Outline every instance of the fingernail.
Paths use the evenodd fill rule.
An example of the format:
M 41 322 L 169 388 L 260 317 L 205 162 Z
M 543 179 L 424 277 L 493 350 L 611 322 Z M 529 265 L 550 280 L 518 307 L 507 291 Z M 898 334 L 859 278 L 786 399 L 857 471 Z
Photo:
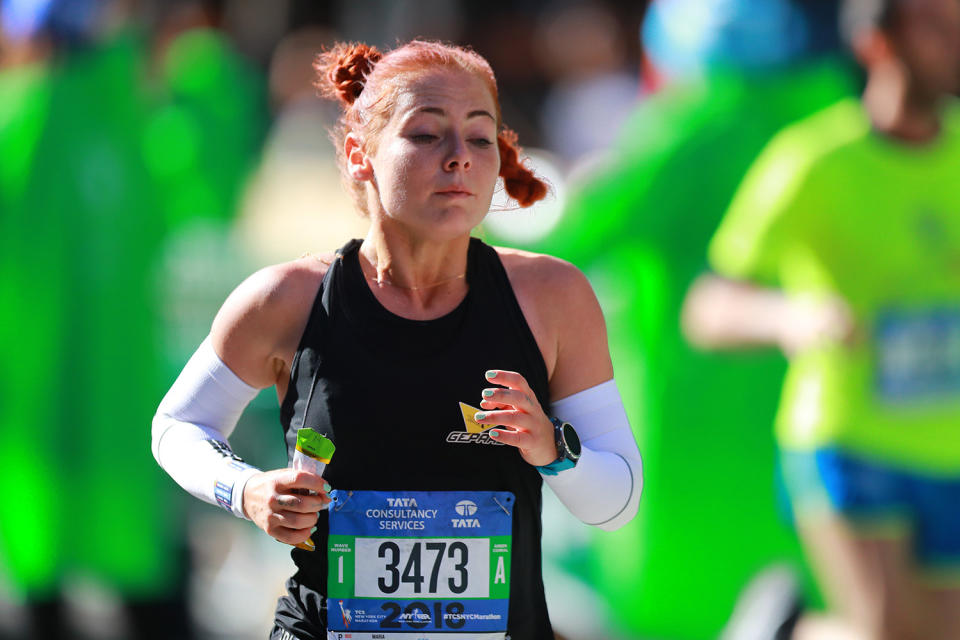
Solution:
M 494 391 L 491 389 L 484 389 L 482 392 L 482 396 L 485 397 L 491 397 L 494 395 Z
M 324 491 L 329 493 L 332 489 L 331 485 L 325 482 L 323 486 Z
M 490 437 L 496 439 L 500 437 L 500 432 L 498 431 L 493 430 L 489 432 Z
M 481 420 L 485 419 L 487 414 L 483 412 L 478 412 L 474 415 L 475 420 Z
M 485 377 L 489 379 L 493 379 L 497 376 L 497 372 L 495 371 L 490 370 L 485 373 Z

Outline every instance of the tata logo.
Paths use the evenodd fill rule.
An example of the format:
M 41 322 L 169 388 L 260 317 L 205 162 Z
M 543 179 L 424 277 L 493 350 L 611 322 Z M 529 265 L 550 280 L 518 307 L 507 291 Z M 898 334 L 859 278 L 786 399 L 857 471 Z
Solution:
M 455 512 L 461 516 L 473 516 L 477 510 L 477 505 L 473 502 L 469 500 L 462 500 L 455 504 Z
M 451 520 L 452 528 L 480 528 L 481 526 L 479 520 L 475 518 L 455 518 Z
M 418 508 L 418 505 L 415 498 L 392 498 L 388 497 L 386 500 L 391 507 Z

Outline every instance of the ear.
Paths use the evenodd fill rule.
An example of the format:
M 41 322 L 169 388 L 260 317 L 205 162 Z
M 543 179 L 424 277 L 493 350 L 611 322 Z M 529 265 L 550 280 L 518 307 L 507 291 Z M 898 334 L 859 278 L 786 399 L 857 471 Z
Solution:
M 862 30 L 853 37 L 852 50 L 858 62 L 866 69 L 880 63 L 888 61 L 894 53 L 889 35 L 878 29 L 872 28 Z
M 363 147 L 361 139 L 355 133 L 351 132 L 346 135 L 344 143 L 344 156 L 346 160 L 347 170 L 352 179 L 359 181 L 370 181 L 373 177 L 373 169 L 369 157 Z

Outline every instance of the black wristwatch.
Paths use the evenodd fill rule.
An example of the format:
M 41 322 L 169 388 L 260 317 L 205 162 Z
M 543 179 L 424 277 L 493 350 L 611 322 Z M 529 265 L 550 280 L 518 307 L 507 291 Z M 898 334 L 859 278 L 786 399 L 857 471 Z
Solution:
M 546 465 L 536 467 L 539 472 L 545 475 L 556 475 L 561 471 L 575 467 L 581 455 L 582 449 L 579 437 L 571 424 L 553 416 L 550 420 L 554 426 L 554 437 L 558 456 L 556 460 Z

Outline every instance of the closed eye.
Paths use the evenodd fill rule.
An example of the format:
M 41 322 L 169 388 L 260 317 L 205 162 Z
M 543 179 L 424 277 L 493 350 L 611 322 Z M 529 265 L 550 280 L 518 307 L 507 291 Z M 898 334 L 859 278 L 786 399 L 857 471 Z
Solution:
M 439 137 L 431 134 L 417 134 L 409 137 L 414 142 L 418 144 L 426 144 L 435 141 Z

